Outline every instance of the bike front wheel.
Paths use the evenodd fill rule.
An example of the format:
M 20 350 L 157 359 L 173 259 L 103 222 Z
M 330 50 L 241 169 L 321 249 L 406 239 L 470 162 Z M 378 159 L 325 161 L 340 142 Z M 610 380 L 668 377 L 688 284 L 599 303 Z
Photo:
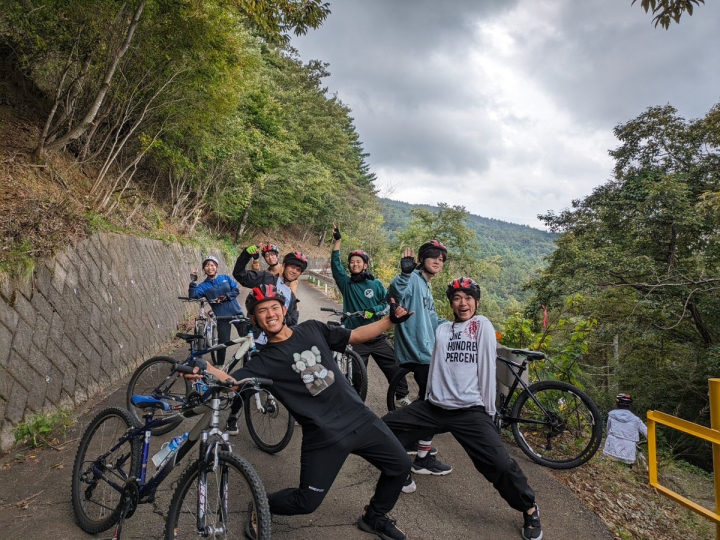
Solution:
M 134 373 L 128 385 L 126 393 L 126 406 L 136 425 L 144 425 L 143 412 L 132 404 L 133 395 L 151 396 L 167 402 L 172 405 L 182 404 L 191 390 L 191 383 L 177 372 L 173 372 L 176 362 L 172 357 L 158 356 L 150 359 L 143 363 Z M 177 421 L 163 426 L 152 429 L 152 434 L 156 436 L 168 433 L 177 427 L 182 422 L 183 417 L 174 412 L 169 412 L 158 410 L 154 416 L 158 418 L 164 415 L 177 415 Z
M 401 407 L 418 400 L 420 395 L 420 391 L 419 386 L 415 380 L 414 375 L 410 370 L 401 367 L 390 382 L 386 396 L 388 411 L 391 412 Z M 398 390 L 404 382 L 407 386 L 408 390 L 407 398 L 401 402 L 395 398 L 398 394 Z
M 592 401 L 586 394 L 570 384 L 558 381 L 543 381 L 534 384 L 520 394 L 512 409 L 512 431 L 517 444 L 526 455 L 539 464 L 555 469 L 568 469 L 576 467 L 588 461 L 598 450 L 602 437 L 602 425 L 600 412 Z
M 356 352 L 352 350 L 346 350 L 342 353 L 337 353 L 336 360 L 339 368 L 363 401 L 367 399 L 368 381 L 367 368 L 361 356 Z
M 200 536 L 205 537 L 231 539 L 245 539 L 245 531 L 254 511 L 256 517 L 257 531 L 256 538 L 266 540 L 271 538 L 271 517 L 266 492 L 258 474 L 246 460 L 236 455 L 226 452 L 218 452 L 218 464 L 210 463 L 205 470 L 206 482 L 204 493 L 199 488 L 199 480 L 201 468 L 206 466 L 200 461 L 196 461 L 180 477 L 171 504 L 165 530 L 165 540 L 191 539 L 196 540 Z M 205 522 L 204 531 L 198 531 L 199 504 L 202 504 Z
M 118 522 L 123 506 L 123 491 L 129 478 L 138 476 L 140 471 L 140 448 L 139 439 L 127 439 L 121 445 L 120 438 L 134 425 L 132 417 L 124 409 L 113 407 L 102 411 L 91 421 L 81 439 L 73 466 L 71 499 L 74 512 L 80 528 L 90 534 L 95 534 L 107 530 Z
M 244 407 L 244 412 L 249 434 L 259 449 L 269 454 L 275 454 L 284 449 L 289 443 L 293 434 L 295 422 L 287 409 L 267 390 L 263 389 L 254 393 L 245 400 Z

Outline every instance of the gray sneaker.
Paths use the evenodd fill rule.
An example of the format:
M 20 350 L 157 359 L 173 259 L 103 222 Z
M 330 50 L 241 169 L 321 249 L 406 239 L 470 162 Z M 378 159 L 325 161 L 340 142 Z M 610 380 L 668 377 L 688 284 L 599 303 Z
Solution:
M 417 474 L 432 475 L 447 475 L 452 471 L 452 467 L 438 460 L 435 456 L 429 454 L 422 458 L 416 457 L 412 465 L 412 472 Z

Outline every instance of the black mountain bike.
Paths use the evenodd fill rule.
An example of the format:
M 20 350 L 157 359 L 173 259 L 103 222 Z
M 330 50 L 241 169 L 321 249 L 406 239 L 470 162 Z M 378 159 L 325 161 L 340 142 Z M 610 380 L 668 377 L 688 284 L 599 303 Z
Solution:
M 367 396 L 368 382 L 367 368 L 361 356 L 353 350 L 351 345 L 348 345 L 344 352 L 333 351 L 333 355 L 341 371 L 359 395 L 364 402 Z M 363 311 L 347 313 L 331 308 L 319 308 L 323 311 L 329 312 L 341 317 L 340 321 L 328 321 L 327 324 L 333 326 L 341 326 L 348 318 L 365 316 Z
M 221 409 L 228 404 L 230 398 L 224 396 L 230 385 L 205 376 L 208 386 L 203 395 L 194 392 L 181 407 L 180 415 L 201 417 L 178 448 L 158 462 L 154 475 L 148 479 L 149 447 L 153 429 L 173 421 L 168 417 L 153 418 L 157 412 L 166 410 L 170 407 L 166 401 L 145 396 L 134 396 L 133 405 L 144 411 L 142 428 L 138 426 L 125 409 L 113 407 L 101 411 L 90 423 L 81 439 L 73 467 L 72 486 L 72 506 L 79 525 L 86 533 L 95 534 L 116 526 L 114 538 L 119 540 L 124 520 L 133 515 L 138 505 L 153 502 L 158 488 L 178 463 L 199 443 L 198 457 L 180 477 L 172 499 L 165 529 L 165 540 L 188 538 L 241 538 L 248 526 L 257 526 L 257 538 L 267 539 L 271 538 L 271 517 L 266 492 L 258 474 L 244 458 L 232 453 L 228 435 L 219 428 Z M 250 378 L 239 381 L 240 387 L 257 391 L 273 382 L 266 379 Z M 192 372 L 192 368 L 178 366 L 177 371 Z
M 601 415 L 597 407 L 586 394 L 571 384 L 559 381 L 542 381 L 529 385 L 522 378 L 530 363 L 536 360 L 546 359 L 546 355 L 540 352 L 517 349 L 510 349 L 511 354 L 523 357 L 521 364 L 498 355 L 498 369 L 501 363 L 507 367 L 513 381 L 506 396 L 498 391 L 495 421 L 498 430 L 505 426 L 510 426 L 514 439 L 522 451 L 536 463 L 554 469 L 570 469 L 583 464 L 595 455 L 601 443 L 603 429 Z M 409 387 L 411 400 L 417 400 L 418 387 L 409 371 L 402 368 L 390 383 L 387 395 L 387 409 L 391 411 L 396 409 L 395 391 L 400 381 L 405 379 Z
M 159 410 L 156 415 L 170 416 L 174 421 L 152 427 L 153 435 L 159 435 L 170 432 L 183 421 L 183 416 L 178 413 L 193 390 L 193 385 L 177 371 L 178 362 L 168 356 L 158 356 L 150 359 L 141 364 L 131 378 L 126 393 L 126 403 L 131 416 L 136 423 L 141 423 L 142 410 L 133 404 L 133 395 L 143 395 L 153 397 L 171 404 L 167 410 Z M 262 451 L 272 454 L 279 452 L 289 444 L 293 434 L 295 422 L 287 409 L 266 389 L 258 389 L 252 397 L 246 400 L 243 408 L 248 431 L 253 441 Z M 232 341 L 203 349 L 197 348 L 196 341 L 205 339 L 202 335 L 179 333 L 175 335 L 179 338 L 185 340 L 190 346 L 189 356 L 183 363 L 218 350 L 224 349 L 237 344 L 241 345 L 232 357 L 226 357 L 226 363 L 218 368 L 228 373 L 237 367 L 242 367 L 250 359 L 250 355 L 254 348 L 254 340 L 251 323 L 247 318 L 228 316 L 217 316 L 216 320 L 227 320 L 238 328 L 239 336 Z M 194 383 L 196 391 L 202 392 L 202 383 Z

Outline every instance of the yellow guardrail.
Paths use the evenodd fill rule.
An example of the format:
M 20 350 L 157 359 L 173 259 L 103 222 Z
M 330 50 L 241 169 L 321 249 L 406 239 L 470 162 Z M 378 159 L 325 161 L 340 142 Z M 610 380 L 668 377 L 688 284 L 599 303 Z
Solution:
M 720 378 L 709 379 L 709 386 L 711 429 L 658 411 L 651 411 L 647 412 L 648 426 L 648 464 L 650 484 L 659 492 L 669 498 L 716 523 L 716 538 L 720 540 Z M 710 442 L 713 446 L 714 485 L 715 491 L 715 512 L 710 510 L 659 484 L 657 470 L 656 433 L 656 424 L 660 424 L 683 432 Z

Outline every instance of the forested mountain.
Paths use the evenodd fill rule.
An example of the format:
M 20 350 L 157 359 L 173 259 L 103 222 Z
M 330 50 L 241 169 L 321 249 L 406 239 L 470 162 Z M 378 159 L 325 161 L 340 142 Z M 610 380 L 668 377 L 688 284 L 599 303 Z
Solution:
M 526 226 L 483 217 L 468 213 L 465 224 L 476 233 L 477 254 L 484 259 L 499 257 L 497 275 L 484 276 L 484 287 L 500 306 L 506 306 L 509 299 L 514 298 L 522 302 L 528 296 L 523 290 L 523 285 L 532 277 L 536 276 L 540 268 L 544 267 L 543 259 L 552 253 L 555 248 L 556 234 Z M 381 208 L 384 219 L 384 230 L 392 240 L 399 231 L 406 229 L 413 219 L 410 210 L 420 208 L 437 213 L 438 207 L 427 205 L 415 205 L 383 198 L 381 202 Z

